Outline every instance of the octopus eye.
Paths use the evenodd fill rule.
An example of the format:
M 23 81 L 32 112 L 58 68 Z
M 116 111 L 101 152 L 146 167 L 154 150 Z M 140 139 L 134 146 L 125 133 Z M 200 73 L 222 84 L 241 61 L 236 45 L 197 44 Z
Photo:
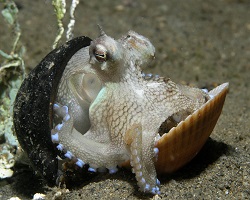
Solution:
M 102 62 L 108 61 L 107 60 L 107 52 L 105 50 L 99 49 L 94 49 L 93 53 L 97 61 Z
M 127 34 L 126 39 L 128 39 L 132 36 L 130 35 L 128 35 Z

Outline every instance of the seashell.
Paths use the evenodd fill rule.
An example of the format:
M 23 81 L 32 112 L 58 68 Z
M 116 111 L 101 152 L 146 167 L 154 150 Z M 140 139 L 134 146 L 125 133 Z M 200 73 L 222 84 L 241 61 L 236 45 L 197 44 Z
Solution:
M 224 83 L 209 92 L 209 95 L 213 96 L 213 98 L 206 102 L 203 106 L 187 117 L 184 121 L 180 122 L 177 126 L 172 128 L 169 132 L 161 136 L 156 145 L 159 150 L 158 159 L 156 163 L 156 169 L 159 174 L 166 173 L 170 173 L 176 171 L 190 161 L 194 157 L 195 157 L 205 143 L 208 138 L 212 132 L 221 113 L 224 104 L 225 98 L 228 92 L 229 87 L 229 83 Z
M 58 153 L 54 145 L 51 140 L 51 130 L 53 126 L 52 124 L 53 108 L 56 93 L 60 79 L 68 62 L 76 52 L 80 49 L 90 45 L 91 39 L 83 36 L 74 39 L 68 42 L 64 45 L 52 51 L 41 61 L 37 67 L 33 69 L 23 82 L 17 94 L 14 105 L 13 114 L 14 112 L 13 118 L 14 126 L 18 140 L 21 146 L 27 154 L 33 166 L 45 179 L 49 184 L 54 185 L 59 175 L 58 172 L 58 161 L 57 157 Z
M 128 166 L 132 164 L 134 169 L 140 171 L 134 171 L 141 191 L 150 192 L 154 194 L 159 194 L 159 182 L 155 174 L 155 168 L 158 174 L 170 173 L 177 170 L 191 160 L 200 150 L 213 130 L 222 110 L 229 84 L 225 83 L 207 93 L 199 90 L 175 84 L 169 79 L 164 79 L 157 76 L 141 74 L 138 68 L 146 60 L 154 57 L 154 48 L 148 39 L 130 30 L 129 35 L 118 40 L 119 45 L 115 46 L 116 41 L 101 31 L 101 36 L 91 43 L 91 39 L 87 37 L 76 38 L 48 54 L 34 70 L 27 77 L 20 88 L 14 104 L 14 125 L 19 142 L 27 154 L 36 170 L 52 185 L 56 183 L 60 177 L 60 168 L 57 157 L 66 158 L 76 164 L 77 168 L 85 167 L 85 161 L 74 155 L 78 153 L 78 147 L 82 149 L 89 147 L 97 141 L 87 143 L 94 135 L 86 133 L 90 127 L 89 111 L 98 98 L 105 81 L 113 76 L 104 77 L 105 73 L 109 71 L 109 65 L 105 63 L 111 57 L 112 68 L 117 58 L 122 63 L 124 54 L 128 57 L 134 73 L 134 79 L 140 78 L 140 84 L 149 81 L 153 96 L 150 102 L 154 99 L 154 95 L 159 93 L 156 88 L 160 87 L 167 89 L 159 97 L 167 102 L 172 115 L 173 121 L 180 121 L 175 128 L 168 120 L 164 122 L 155 120 L 162 126 L 156 126 L 164 133 L 155 141 L 149 140 L 146 145 L 140 138 L 142 133 L 142 125 L 138 124 L 138 120 L 130 127 L 125 130 L 125 134 L 120 136 L 122 143 L 127 148 L 115 151 L 117 162 L 112 160 L 105 165 L 88 162 L 89 166 L 85 169 L 91 172 L 109 170 L 110 174 L 117 171 L 116 166 Z M 66 148 L 59 141 L 64 129 L 73 134 L 73 129 L 80 133 L 79 137 L 87 135 L 85 145 L 74 147 L 72 153 L 70 148 Z M 204 101 L 206 101 L 200 108 L 185 118 L 189 111 L 187 107 L 183 115 L 175 115 L 173 105 L 178 107 L 177 99 L 171 97 L 179 93 L 191 106 L 190 110 L 196 107 Z M 139 156 L 145 152 L 141 151 L 147 144 L 150 155 L 143 160 L 148 161 L 153 175 L 149 174 L 152 178 L 150 184 L 145 180 L 141 169 L 143 164 Z M 66 78 L 72 93 L 70 98 L 62 92 L 58 92 L 65 86 L 60 83 L 67 75 L 67 70 L 75 76 Z M 89 66 L 91 62 L 97 70 L 104 70 L 103 79 L 99 79 Z M 73 109 L 72 103 L 78 103 L 80 112 L 67 112 Z M 114 127 L 119 127 L 119 121 L 124 112 L 115 112 L 120 116 L 115 118 L 117 123 Z M 101 136 L 98 144 L 104 144 L 110 140 Z M 62 99 L 62 104 L 69 102 L 67 106 L 61 105 L 55 103 L 58 98 Z M 67 139 L 76 143 L 69 136 L 66 140 L 66 145 L 71 146 Z M 57 115 L 63 119 L 63 123 L 58 123 Z M 115 52 L 121 45 L 124 52 Z M 191 105 L 192 100 L 197 98 L 197 104 Z M 152 160 L 154 155 L 158 155 L 154 164 Z M 142 96 L 141 90 L 136 90 L 138 95 Z M 130 113 L 134 113 L 131 104 Z M 74 125 L 65 128 L 65 124 Z M 76 61 L 75 67 L 69 68 Z M 106 44 L 112 51 L 106 49 Z M 155 138 L 152 133 L 149 138 Z M 133 94 L 132 99 L 138 96 Z M 132 157 L 131 161 L 124 162 Z M 95 123 L 90 125 L 98 127 Z M 171 104 L 172 99 L 176 104 Z M 95 153 L 99 156 L 96 160 L 100 158 L 100 154 Z M 163 97 L 167 92 L 167 98 Z M 120 99 L 116 98 L 119 104 Z M 98 151 L 96 147 L 93 151 Z M 125 50 L 129 49 L 128 54 Z

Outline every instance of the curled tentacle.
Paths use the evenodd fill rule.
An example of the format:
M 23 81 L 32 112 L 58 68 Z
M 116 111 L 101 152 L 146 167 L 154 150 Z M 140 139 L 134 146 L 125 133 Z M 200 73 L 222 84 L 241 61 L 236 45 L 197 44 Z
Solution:
M 103 168 L 107 168 L 111 174 L 117 172 L 117 163 L 121 163 L 128 159 L 125 152 L 121 150 L 118 154 L 115 148 L 114 151 L 111 150 L 112 148 L 110 144 L 100 143 L 86 137 L 77 131 L 73 126 L 74 122 L 72 117 L 69 117 L 66 121 L 64 120 L 53 129 L 52 128 L 51 135 L 52 141 L 55 143 L 60 143 L 57 145 L 57 149 L 66 153 L 63 155 L 67 158 L 76 160 L 76 165 L 82 168 L 86 164 L 90 165 L 88 169 L 91 172 L 96 172 L 100 168 L 101 172 Z M 71 116 L 70 112 L 63 112 L 68 109 L 64 106 L 59 106 L 59 104 L 56 104 L 56 114 L 60 114 L 63 119 L 67 116 Z M 83 148 L 78 148 L 81 146 Z

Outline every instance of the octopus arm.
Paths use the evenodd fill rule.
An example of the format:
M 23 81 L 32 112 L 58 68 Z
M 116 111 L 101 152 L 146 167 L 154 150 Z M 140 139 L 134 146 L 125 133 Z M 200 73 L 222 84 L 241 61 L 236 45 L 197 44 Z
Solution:
M 127 150 L 123 149 L 114 148 L 111 143 L 101 142 L 96 141 L 88 138 L 83 135 L 79 132 L 73 127 L 73 118 L 71 118 L 66 122 L 64 123 L 61 129 L 58 133 L 59 137 L 59 142 L 63 147 L 64 151 L 66 150 L 71 152 L 72 156 L 83 161 L 84 164 L 88 164 L 93 169 L 101 168 L 105 167 L 109 169 L 112 169 L 122 162 L 129 159 L 128 158 Z M 96 133 L 94 132 L 91 133 L 92 129 L 90 129 L 87 133 L 91 135 Z
M 139 189 L 143 192 L 147 192 L 155 194 L 159 194 L 159 182 L 156 175 L 156 172 L 154 164 L 155 153 L 154 148 L 155 138 L 155 134 L 149 133 L 142 129 L 142 125 L 140 124 L 135 124 L 126 132 L 125 137 L 125 141 L 129 147 L 131 156 L 130 157 L 130 163 L 132 167 L 132 172 L 135 173 L 136 178 Z

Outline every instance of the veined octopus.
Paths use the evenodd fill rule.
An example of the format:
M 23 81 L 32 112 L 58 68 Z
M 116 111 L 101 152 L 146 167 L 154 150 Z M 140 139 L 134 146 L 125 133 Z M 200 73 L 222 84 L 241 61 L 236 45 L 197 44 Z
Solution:
M 156 171 L 154 163 L 157 159 L 159 149 L 156 148 L 157 142 L 160 137 L 159 132 L 171 123 L 178 123 L 199 108 L 210 99 L 209 94 L 201 89 L 176 84 L 169 79 L 143 74 L 140 67 L 150 62 L 154 57 L 155 49 L 148 39 L 132 31 L 118 40 L 113 39 L 107 35 L 101 30 L 101 35 L 90 43 L 91 45 L 80 50 L 69 60 L 60 82 L 56 99 L 54 106 L 55 117 L 54 121 L 55 127 L 51 132 L 52 142 L 58 144 L 56 148 L 63 152 L 65 157 L 74 160 L 77 166 L 82 167 L 86 164 L 89 164 L 89 171 L 102 171 L 106 168 L 112 173 L 116 172 L 118 166 L 129 160 L 136 177 L 137 183 L 141 191 L 157 194 L 160 192 L 159 187 L 160 182 L 157 178 Z

